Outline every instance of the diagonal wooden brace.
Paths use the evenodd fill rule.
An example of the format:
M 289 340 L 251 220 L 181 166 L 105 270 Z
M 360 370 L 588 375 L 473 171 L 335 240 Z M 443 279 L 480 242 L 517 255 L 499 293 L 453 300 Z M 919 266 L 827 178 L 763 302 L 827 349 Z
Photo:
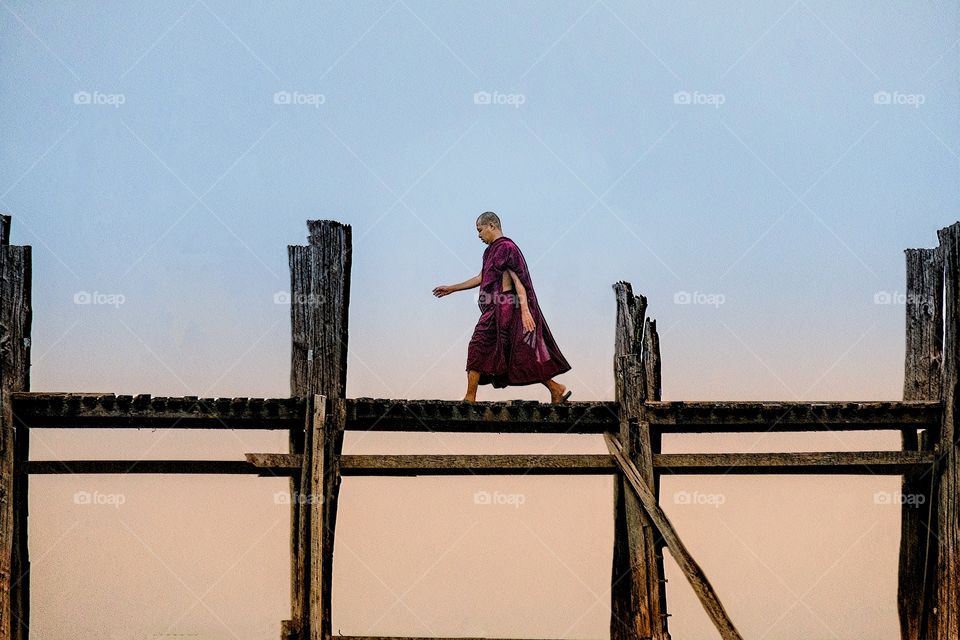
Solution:
M 675 560 L 685 575 L 720 634 L 724 640 L 743 640 L 741 636 L 734 626 L 706 576 L 684 545 L 666 515 L 660 507 L 654 494 L 642 480 L 639 472 L 634 463 L 624 456 L 620 442 L 613 434 L 606 432 L 604 437 L 611 455 L 626 479 L 633 488 L 646 513 L 656 526 Z

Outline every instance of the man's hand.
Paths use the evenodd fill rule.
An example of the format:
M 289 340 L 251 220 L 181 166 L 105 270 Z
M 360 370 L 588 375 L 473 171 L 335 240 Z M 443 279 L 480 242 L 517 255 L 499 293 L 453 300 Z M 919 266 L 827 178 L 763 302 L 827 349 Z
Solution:
M 433 289 L 433 295 L 439 298 L 450 294 L 458 290 L 452 286 L 438 286 Z
M 525 332 L 532 332 L 535 328 L 535 324 L 531 314 L 528 309 L 522 309 L 521 314 L 522 324 Z

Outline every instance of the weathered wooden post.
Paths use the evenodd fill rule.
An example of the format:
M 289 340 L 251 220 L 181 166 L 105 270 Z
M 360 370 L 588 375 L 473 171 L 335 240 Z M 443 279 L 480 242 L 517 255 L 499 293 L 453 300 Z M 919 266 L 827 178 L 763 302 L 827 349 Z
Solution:
M 903 397 L 904 401 L 921 400 L 939 400 L 941 392 L 943 356 L 943 259 L 940 249 L 906 249 L 906 341 Z M 930 489 L 937 478 L 933 468 L 908 473 L 903 476 L 901 492 L 903 497 L 898 592 L 898 606 L 902 640 L 922 640 L 929 637 L 931 606 L 936 565 L 936 538 L 929 528 L 935 525 L 935 496 Z M 902 448 L 907 451 L 932 450 L 934 439 L 928 431 L 923 432 L 922 440 L 918 440 L 917 429 L 902 430 Z
M 0 640 L 26 640 L 29 630 L 29 564 L 27 534 L 27 475 L 21 472 L 29 451 L 28 429 L 15 427 L 11 393 L 29 390 L 30 338 L 32 317 L 31 296 L 31 246 L 10 246 L 9 241 L 11 217 L 3 214 L 0 218 Z
M 661 359 L 659 339 L 655 319 L 645 318 L 644 325 L 641 361 L 644 369 L 646 393 L 645 398 L 651 401 L 662 401 L 662 388 Z M 657 571 L 661 585 L 660 592 L 661 610 L 663 614 L 664 626 L 668 628 L 667 621 L 669 616 L 666 599 L 666 582 L 663 558 L 665 541 L 658 528 L 654 527 L 654 541 L 656 553 Z M 659 454 L 661 450 L 662 435 L 659 429 L 648 429 L 652 454 Z M 653 470 L 653 494 L 659 501 L 660 495 L 660 473 Z
M 331 596 L 333 548 L 339 478 L 337 466 L 341 452 L 346 413 L 345 406 L 350 278 L 352 255 L 351 228 L 334 220 L 308 221 L 309 241 L 308 246 L 288 246 L 288 254 L 291 277 L 290 295 L 292 343 L 291 374 L 291 395 L 306 398 L 305 429 L 291 431 L 290 452 L 302 454 L 301 477 L 291 479 L 291 621 L 285 625 L 284 636 L 301 640 L 324 640 L 331 636 Z
M 937 526 L 938 546 L 936 562 L 936 589 L 932 612 L 931 628 L 937 640 L 954 640 L 960 636 L 960 568 L 958 552 L 960 545 L 960 519 L 958 515 L 958 490 L 960 486 L 960 462 L 957 450 L 958 391 L 960 391 L 960 339 L 960 236 L 960 222 L 938 231 L 944 264 L 945 317 L 942 394 L 943 408 L 942 424 L 936 448 L 938 464 L 941 468 L 937 489 Z
M 614 480 L 614 541 L 611 594 L 611 640 L 638 639 L 669 640 L 662 556 L 662 540 L 624 477 L 617 475 Z M 614 286 L 617 303 L 614 364 L 616 399 L 619 405 L 620 437 L 626 455 L 637 467 L 651 490 L 657 490 L 653 469 L 653 454 L 658 451 L 659 438 L 652 438 L 649 423 L 645 420 L 644 403 L 654 389 L 659 395 L 659 345 L 652 333 L 652 325 L 644 322 L 647 303 L 645 296 L 634 297 L 630 283 L 618 282 Z M 644 327 L 651 332 L 647 338 L 643 334 Z

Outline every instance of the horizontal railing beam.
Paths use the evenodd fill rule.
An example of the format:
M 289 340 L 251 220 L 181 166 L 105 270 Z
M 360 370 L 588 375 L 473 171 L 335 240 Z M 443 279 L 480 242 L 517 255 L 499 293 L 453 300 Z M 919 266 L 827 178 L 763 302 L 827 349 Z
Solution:
M 512 640 L 507 638 L 491 637 L 450 637 L 448 638 L 435 636 L 427 637 L 388 636 L 353 636 L 337 635 L 333 636 L 338 640 Z M 532 639 L 535 640 L 550 640 L 548 639 Z
M 647 418 L 653 428 L 664 434 L 679 433 L 703 433 L 710 432 L 725 433 L 759 431 L 780 432 L 889 429 L 896 430 L 938 427 L 942 410 L 939 402 L 906 401 L 888 402 L 759 402 L 674 401 L 645 403 Z
M 855 452 L 725 453 L 693 454 L 654 454 L 653 469 L 663 474 L 838 474 L 895 475 L 933 465 L 933 452 L 913 451 L 863 451 Z M 608 454 L 553 454 L 461 455 L 381 455 L 343 455 L 340 459 L 341 475 L 409 476 L 414 475 L 545 475 L 612 474 L 618 469 Z M 286 476 L 300 472 L 302 457 L 298 454 L 270 453 L 247 453 L 245 461 L 223 460 L 116 460 L 30 461 L 25 468 L 29 474 L 112 473 L 255 474 L 266 476 Z
M 130 395 L 26 392 L 14 394 L 13 402 L 16 425 L 34 428 L 154 428 L 207 429 L 287 429 L 298 426 L 302 428 L 304 407 L 303 398 L 201 398 L 194 396 L 172 397 L 154 397 L 148 394 Z
M 653 467 L 662 474 L 721 474 L 838 474 L 861 475 L 899 475 L 908 471 L 932 466 L 934 459 L 933 452 L 909 451 L 861 451 L 857 452 L 800 452 L 778 453 L 722 453 L 700 454 L 654 454 Z
M 400 400 L 365 398 L 347 400 L 347 430 L 397 431 L 484 432 L 600 434 L 618 428 L 618 408 L 616 403 L 607 401 L 590 402 L 542 403 L 533 401 L 480 402 L 472 403 L 457 401 L 422 400 Z
M 36 460 L 25 463 L 25 471 L 29 474 L 217 474 L 244 474 L 287 477 L 292 475 L 292 469 L 285 467 L 267 467 L 259 466 L 248 461 L 230 460 Z M 299 466 L 295 471 L 299 473 Z
M 546 455 L 524 454 L 506 455 L 342 455 L 340 462 L 341 475 L 453 475 L 484 474 L 613 474 L 615 467 L 609 455 L 601 454 L 554 454 Z
M 105 394 L 47 393 L 14 393 L 14 413 L 18 425 L 34 428 L 68 428 L 299 429 L 304 423 L 302 398 L 220 398 L 129 396 Z M 645 403 L 648 422 L 659 433 L 725 433 L 754 431 L 787 432 L 847 430 L 897 430 L 929 428 L 940 424 L 941 408 L 940 402 L 755 402 L 674 401 Z M 347 400 L 346 430 L 437 432 L 593 434 L 619 430 L 618 406 L 613 402 L 571 402 L 559 404 L 520 401 L 467 403 L 456 401 L 356 398 Z

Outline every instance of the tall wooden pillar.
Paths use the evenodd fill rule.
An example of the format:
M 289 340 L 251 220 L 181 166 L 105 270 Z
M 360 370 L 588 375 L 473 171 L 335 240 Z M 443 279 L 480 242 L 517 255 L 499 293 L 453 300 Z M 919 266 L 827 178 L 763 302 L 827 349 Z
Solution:
M 960 392 L 960 317 L 960 222 L 938 231 L 944 264 L 945 317 L 942 399 L 943 403 L 943 419 L 935 450 L 941 468 L 937 488 L 937 529 L 938 545 L 936 563 L 936 585 L 932 611 L 931 627 L 937 640 L 956 640 L 960 635 L 960 544 L 960 513 L 958 509 L 958 491 L 960 487 L 960 461 L 957 449 L 958 392 Z
M 15 427 L 12 407 L 12 392 L 29 390 L 30 340 L 32 318 L 31 295 L 31 246 L 10 246 L 9 241 L 11 217 L 3 214 L 0 218 L 0 640 L 28 638 L 29 614 L 29 562 L 27 538 L 27 475 L 20 472 L 29 452 L 28 430 Z
M 932 467 L 925 470 L 904 474 L 901 490 L 903 496 L 898 589 L 898 606 L 902 640 L 921 640 L 931 636 L 930 629 L 936 569 L 937 537 L 930 527 L 936 523 L 935 496 L 932 490 L 937 477 Z M 906 249 L 906 341 L 903 397 L 904 401 L 919 400 L 939 400 L 941 392 L 943 356 L 943 261 L 940 249 Z M 932 450 L 934 439 L 926 430 L 919 439 L 916 428 L 902 431 L 902 448 L 909 451 Z
M 641 362 L 644 369 L 645 395 L 646 400 L 657 401 L 662 400 L 662 381 L 659 337 L 655 319 L 645 318 L 644 325 Z M 669 616 L 666 598 L 666 582 L 663 555 L 666 543 L 658 528 L 653 526 L 657 576 L 659 585 L 660 608 L 664 629 L 668 629 Z M 651 453 L 656 455 L 661 452 L 662 435 L 659 430 L 648 427 Z M 660 473 L 653 469 L 653 495 L 660 501 Z
M 626 479 L 618 473 L 614 480 L 614 514 L 615 518 L 611 600 L 611 622 L 610 635 L 612 640 L 633 640 L 637 639 L 668 640 L 667 619 L 662 554 L 663 542 Z M 615 335 L 614 371 L 620 422 L 619 438 L 625 455 L 634 463 L 651 491 L 658 489 L 651 458 L 659 449 L 659 438 L 652 437 L 649 423 L 645 419 L 644 403 L 654 391 L 659 395 L 659 346 L 651 323 L 645 323 L 646 299 L 643 295 L 634 297 L 630 283 L 618 282 L 614 286 L 617 302 L 617 321 Z M 651 333 L 644 335 L 644 327 Z
M 291 371 L 291 395 L 306 398 L 305 427 L 290 432 L 290 452 L 303 454 L 301 478 L 291 478 L 291 621 L 285 624 L 284 636 L 301 640 L 323 640 L 331 636 L 331 597 L 333 548 L 339 478 L 338 465 L 342 447 L 345 408 L 350 280 L 352 253 L 351 228 L 333 220 L 308 221 L 309 245 L 288 247 L 291 287 L 290 293 L 292 344 Z

